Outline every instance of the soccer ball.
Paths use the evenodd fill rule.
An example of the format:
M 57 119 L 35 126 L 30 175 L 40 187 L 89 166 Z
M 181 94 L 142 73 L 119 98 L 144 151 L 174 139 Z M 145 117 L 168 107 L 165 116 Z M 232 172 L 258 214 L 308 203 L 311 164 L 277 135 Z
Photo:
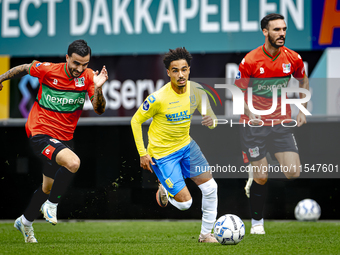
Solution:
M 218 242 L 222 244 L 223 245 L 237 244 L 242 241 L 243 238 L 245 234 L 245 227 L 243 222 L 238 216 L 231 214 L 228 214 L 221 216 L 216 222 L 214 226 L 214 235 Z
M 321 214 L 321 209 L 319 205 L 315 200 L 311 199 L 306 199 L 302 200 L 296 205 L 294 213 L 295 214 L 295 218 L 300 221 L 314 221 L 318 220 Z

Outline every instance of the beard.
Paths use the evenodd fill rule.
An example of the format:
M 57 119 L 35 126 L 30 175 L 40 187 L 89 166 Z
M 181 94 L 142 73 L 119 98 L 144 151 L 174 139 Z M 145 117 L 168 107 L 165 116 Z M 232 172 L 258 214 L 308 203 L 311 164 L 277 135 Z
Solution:
M 182 79 L 177 81 L 178 87 L 181 87 L 179 88 L 184 87 L 185 87 L 187 83 L 188 82 L 186 82 L 183 84 L 178 83 L 181 81 L 187 81 Z
M 268 36 L 268 40 L 271 45 L 272 46 L 277 49 L 283 46 L 285 42 L 285 37 L 281 36 L 275 40 L 276 39 L 269 34 Z M 277 45 L 276 42 L 278 40 L 281 39 L 283 40 L 283 44 L 281 45 Z
M 83 72 L 79 73 L 78 75 L 74 75 L 74 73 L 77 71 L 74 69 L 70 69 L 69 67 L 69 70 L 68 70 L 71 75 L 73 78 L 77 78 L 81 76 Z

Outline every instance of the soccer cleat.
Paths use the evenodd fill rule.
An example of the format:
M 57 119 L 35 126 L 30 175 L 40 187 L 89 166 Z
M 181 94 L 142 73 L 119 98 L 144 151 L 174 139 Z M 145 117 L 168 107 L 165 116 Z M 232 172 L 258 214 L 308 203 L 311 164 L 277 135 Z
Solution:
M 56 225 L 57 223 L 57 205 L 54 204 L 48 201 L 47 201 L 42 205 L 40 210 L 43 215 L 43 216 L 46 220 L 47 221 L 53 225 Z
M 245 189 L 246 196 L 249 198 L 250 198 L 250 190 L 253 180 L 253 174 L 251 164 L 249 164 L 248 167 L 249 168 L 248 175 L 248 180 L 244 189 Z
M 217 239 L 216 239 L 212 233 L 209 233 L 204 235 L 201 233 L 199 237 L 198 242 L 203 243 L 218 243 Z
M 158 192 L 157 190 L 156 196 L 156 200 L 159 206 L 162 207 L 166 207 L 168 203 L 168 198 L 167 191 L 161 183 L 159 183 Z
M 22 216 L 21 216 L 15 220 L 14 227 L 22 233 L 24 237 L 25 241 L 25 243 L 38 243 L 38 242 L 34 235 L 34 230 L 32 226 L 27 226 L 22 223 Z
M 251 227 L 250 235 L 251 234 L 258 234 L 260 235 L 265 234 L 264 226 L 261 224 L 257 224 L 259 225 L 255 225 Z

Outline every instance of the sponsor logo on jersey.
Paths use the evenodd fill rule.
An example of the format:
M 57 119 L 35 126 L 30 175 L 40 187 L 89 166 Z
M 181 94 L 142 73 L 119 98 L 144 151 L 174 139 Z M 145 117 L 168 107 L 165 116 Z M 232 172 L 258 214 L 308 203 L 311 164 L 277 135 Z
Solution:
M 143 107 L 142 107 L 144 111 L 148 111 L 150 106 L 149 102 L 146 100 L 145 100 L 143 104 Z
M 49 145 L 47 146 L 43 149 L 42 154 L 48 158 L 50 160 L 52 159 L 53 151 L 54 153 L 55 149 L 53 146 Z
M 239 70 L 236 76 L 236 80 L 239 80 L 241 77 L 241 72 Z
M 167 120 L 172 122 L 186 120 L 186 119 L 190 119 L 191 118 L 191 114 L 188 114 L 189 111 L 187 110 L 185 111 L 183 111 L 178 113 L 170 114 L 166 114 L 166 116 Z
M 284 84 L 280 84 L 266 85 L 257 85 L 257 89 L 260 91 L 261 90 L 268 90 L 272 91 L 274 87 L 275 88 L 279 89 L 286 88 L 288 84 L 289 83 L 282 83 Z
M 73 112 L 82 108 L 85 102 L 86 91 L 61 91 L 50 88 L 42 83 L 42 95 L 39 101 L 39 105 L 43 106 L 46 109 L 59 112 Z
M 165 180 L 165 182 L 169 188 L 173 188 L 173 183 L 171 179 L 169 178 Z
M 45 63 L 42 65 L 47 66 L 51 65 L 51 63 Z
M 290 73 L 291 69 L 291 64 L 289 63 L 290 64 L 285 64 L 283 63 L 282 65 L 283 69 L 283 73 Z
M 243 66 L 245 62 L 245 58 L 243 58 L 241 62 L 241 63 Z
M 68 105 L 74 105 L 79 104 L 83 105 L 85 101 L 86 100 L 82 97 L 79 97 L 75 99 L 70 98 L 54 97 L 50 95 L 47 95 L 45 100 L 51 103 L 55 103 L 63 105 L 61 106 Z
M 58 140 L 53 138 L 54 139 L 51 139 L 49 140 L 56 144 L 61 142 L 59 141 Z
M 81 87 L 85 86 L 85 77 L 81 77 L 83 78 L 74 78 L 76 88 L 77 87 Z
M 255 158 L 259 156 L 260 155 L 259 148 L 257 147 L 253 148 L 249 148 L 249 152 L 251 157 Z
M 171 104 L 169 105 L 179 103 L 179 101 L 174 101 L 176 102 L 172 102 L 168 103 Z
M 38 63 L 37 62 L 36 67 L 38 67 L 43 63 Z

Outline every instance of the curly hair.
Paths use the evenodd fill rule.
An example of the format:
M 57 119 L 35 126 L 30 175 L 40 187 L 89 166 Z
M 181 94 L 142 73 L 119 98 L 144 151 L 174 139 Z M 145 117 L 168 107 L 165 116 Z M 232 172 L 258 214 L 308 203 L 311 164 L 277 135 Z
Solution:
M 175 49 L 169 49 L 169 52 L 164 55 L 163 62 L 165 66 L 166 69 L 169 69 L 171 62 L 174 61 L 182 59 L 186 60 L 189 66 L 191 66 L 190 65 L 192 58 L 191 54 L 184 48 L 186 47 L 180 48 L 182 47 L 179 47 Z

